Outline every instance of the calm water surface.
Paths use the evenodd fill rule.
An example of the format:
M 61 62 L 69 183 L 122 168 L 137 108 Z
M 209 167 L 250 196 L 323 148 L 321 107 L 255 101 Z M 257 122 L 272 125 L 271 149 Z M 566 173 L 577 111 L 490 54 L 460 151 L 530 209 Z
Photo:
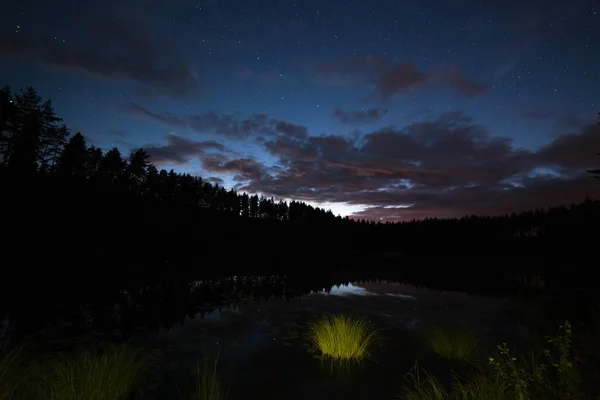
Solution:
M 355 283 L 331 288 L 330 292 L 314 292 L 305 296 L 288 300 L 271 300 L 251 301 L 190 318 L 182 325 L 172 329 L 161 331 L 137 344 L 149 350 L 155 357 L 148 389 L 157 400 L 178 398 L 176 386 L 183 387 L 197 361 L 206 356 L 213 358 L 218 355 L 218 366 L 222 380 L 229 390 L 229 399 L 390 399 L 397 395 L 404 382 L 404 375 L 417 359 L 432 357 L 424 341 L 422 331 L 431 325 L 465 324 L 491 344 L 509 338 L 516 340 L 526 339 L 529 334 L 526 328 L 508 319 L 505 300 L 470 296 L 462 293 L 433 291 L 395 283 Z M 370 359 L 349 371 L 331 370 L 331 366 L 322 362 L 312 354 L 306 337 L 312 322 L 324 316 L 343 313 L 365 317 L 371 321 L 379 333 L 379 345 L 373 349 Z

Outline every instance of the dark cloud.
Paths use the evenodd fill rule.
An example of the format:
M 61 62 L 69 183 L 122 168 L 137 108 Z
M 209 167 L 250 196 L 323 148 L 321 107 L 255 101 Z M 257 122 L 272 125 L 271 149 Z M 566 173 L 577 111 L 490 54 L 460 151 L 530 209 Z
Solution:
M 217 177 L 210 177 L 206 179 L 213 184 L 217 184 L 223 186 L 224 182 L 225 181 L 221 178 Z
M 340 108 L 336 108 L 332 111 L 332 115 L 342 123 L 347 124 L 356 124 L 371 123 L 376 121 L 380 119 L 389 111 L 385 108 L 375 108 L 365 109 L 357 111 L 345 111 Z
M 487 85 L 475 81 L 468 77 L 458 66 L 444 67 L 436 67 L 429 70 L 419 70 L 412 61 L 406 61 L 400 64 L 394 65 L 387 59 L 368 56 L 322 62 L 317 65 L 315 71 L 318 80 L 330 84 L 343 86 L 359 84 L 368 84 L 373 86 L 377 96 L 385 101 L 396 95 L 407 93 L 413 90 L 434 88 L 446 86 L 458 93 L 469 97 L 479 95 L 488 89 Z
M 150 120 L 154 122 L 158 122 L 164 124 L 174 127 L 183 127 L 187 124 L 181 119 L 168 112 L 160 113 L 152 112 L 147 108 L 139 104 L 131 102 L 118 109 L 118 112 L 128 115 L 139 116 Z
M 242 182 L 259 180 L 267 174 L 267 167 L 266 167 L 255 159 L 250 157 L 231 159 L 221 155 L 206 156 L 202 160 L 203 168 L 208 172 L 226 174 L 232 174 L 235 181 Z
M 275 161 L 268 165 L 251 156 L 223 154 L 223 145 L 213 141 L 200 142 L 170 135 L 168 145 L 146 148 L 156 161 L 184 163 L 191 157 L 200 156 L 203 169 L 210 174 L 232 176 L 237 190 L 315 202 L 342 203 L 367 207 L 357 217 L 391 220 L 419 218 L 427 216 L 450 217 L 468 214 L 494 214 L 579 201 L 598 190 L 597 182 L 589 177 L 585 170 L 599 166 L 596 151 L 600 148 L 600 124 L 584 126 L 578 133 L 562 135 L 535 151 L 517 148 L 510 138 L 494 136 L 488 130 L 460 112 L 453 112 L 422 122 L 410 124 L 402 128 L 388 127 L 362 135 L 333 135 L 311 136 L 305 126 L 275 119 L 262 114 L 245 120 L 224 117 L 217 114 L 204 118 L 206 129 L 215 127 L 219 121 L 227 120 L 233 132 L 243 132 L 248 140 L 248 132 L 269 131 L 261 145 Z M 172 124 L 171 120 L 162 115 L 161 121 Z M 206 152 L 210 148 L 219 152 Z
M 399 221 L 432 217 L 437 218 L 460 217 L 470 214 L 489 215 L 509 214 L 516 211 L 549 207 L 581 201 L 598 190 L 598 182 L 583 175 L 573 179 L 563 179 L 553 176 L 542 176 L 530 177 L 522 181 L 520 186 L 508 186 L 499 184 L 483 186 L 461 187 L 445 191 L 427 191 L 411 190 L 407 193 L 396 193 L 397 198 L 401 198 L 409 207 L 399 207 L 392 204 L 379 206 L 367 207 L 361 212 L 356 213 L 351 217 L 387 221 Z
M 563 128 L 573 128 L 580 127 L 582 123 L 579 118 L 575 115 L 567 113 L 556 111 L 547 110 L 531 109 L 531 110 L 522 111 L 521 115 L 523 118 L 535 120 L 547 120 L 554 121 L 558 125 Z
M 147 108 L 136 103 L 131 103 L 117 108 L 118 112 L 128 115 L 137 116 L 161 123 L 174 128 L 181 128 L 186 127 L 203 134 L 213 134 L 234 140 L 243 140 L 249 138 L 267 140 L 266 138 L 279 134 L 292 137 L 305 138 L 309 135 L 307 129 L 304 125 L 295 124 L 269 117 L 263 113 L 254 114 L 247 118 L 243 118 L 235 114 L 223 114 L 212 111 L 200 114 L 177 116 L 167 112 L 162 113 L 151 111 Z
M 200 83 L 193 68 L 173 51 L 174 46 L 161 33 L 151 34 L 152 30 L 140 19 L 124 18 L 120 15 L 96 7 L 78 6 L 74 2 L 64 9 L 69 15 L 63 16 L 73 22 L 69 26 L 69 33 L 65 31 L 58 21 L 54 22 L 48 18 L 44 21 L 31 21 L 31 26 L 17 32 L 0 29 L 0 52 L 10 56 L 36 60 L 46 65 L 61 69 L 74 70 L 100 78 L 113 80 L 128 79 L 141 84 L 136 93 L 149 97 L 168 96 L 178 98 L 190 98 L 199 96 L 201 92 Z M 55 37 L 36 34 L 37 30 L 32 28 L 37 24 L 48 24 L 49 22 L 57 25 L 47 29 L 57 32 Z
M 596 151 L 600 149 L 600 124 L 589 124 L 581 129 L 580 133 L 559 136 L 555 139 L 546 145 L 541 147 L 536 154 L 538 164 L 550 166 L 556 166 L 563 169 L 567 172 L 578 171 L 582 168 L 590 168 L 597 167 L 598 159 Z
M 275 130 L 280 133 L 284 134 L 285 137 L 290 137 L 298 139 L 306 139 L 308 136 L 308 131 L 305 126 L 287 122 L 285 121 L 275 121 Z
M 597 182 L 587 176 L 585 169 L 598 165 L 596 152 L 589 149 L 600 149 L 599 125 L 589 125 L 578 134 L 561 136 L 537 151 L 516 148 L 510 139 L 494 136 L 486 129 L 460 113 L 449 113 L 431 121 L 413 124 L 400 129 L 389 127 L 355 138 L 337 135 L 317 136 L 292 135 L 282 132 L 264 142 L 264 148 L 278 160 L 273 166 L 264 165 L 252 158 L 231 159 L 223 155 L 203 159 L 205 169 L 212 172 L 231 174 L 239 184 L 237 189 L 309 201 L 363 205 L 368 207 L 356 217 L 394 219 L 408 219 L 429 216 L 461 216 L 469 213 L 493 214 L 579 201 L 598 190 Z
M 221 151 L 225 151 L 224 145 L 213 140 L 203 141 L 195 141 L 171 134 L 167 136 L 167 144 L 146 146 L 144 148 L 148 153 L 152 162 L 158 165 L 166 163 L 175 164 L 187 164 L 190 158 L 197 157 L 204 155 L 210 150 Z

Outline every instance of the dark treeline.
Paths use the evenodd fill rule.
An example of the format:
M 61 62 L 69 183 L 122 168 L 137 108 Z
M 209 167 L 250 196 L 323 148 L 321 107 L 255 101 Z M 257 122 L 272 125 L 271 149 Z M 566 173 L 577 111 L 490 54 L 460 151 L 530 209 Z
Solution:
M 467 254 L 461 265 L 488 263 L 496 260 L 481 254 L 556 257 L 556 252 L 584 260 L 583 252 L 592 249 L 600 215 L 600 201 L 588 199 L 580 204 L 495 217 L 466 216 L 460 219 L 434 219 L 397 223 L 379 223 L 342 218 L 329 211 L 296 201 L 289 203 L 276 199 L 236 192 L 194 176 L 158 169 L 148 161 L 149 155 L 141 148 L 124 157 L 116 147 L 105 151 L 87 143 L 81 132 L 72 135 L 55 112 L 50 100 L 44 102 L 32 87 L 15 94 L 6 86 L 0 93 L 0 183 L 2 190 L 3 230 L 9 238 L 4 244 L 4 262 L 14 274 L 35 272 L 36 276 L 60 276 L 64 273 L 94 279 L 111 276 L 107 271 L 115 268 L 121 273 L 171 274 L 190 270 L 202 276 L 223 275 L 234 273 L 277 273 L 293 270 L 311 270 L 318 266 L 369 265 L 380 252 L 404 252 L 407 257 L 418 256 L 422 263 L 427 263 L 425 253 L 444 258 L 449 251 Z M 448 258 L 447 264 L 457 264 Z

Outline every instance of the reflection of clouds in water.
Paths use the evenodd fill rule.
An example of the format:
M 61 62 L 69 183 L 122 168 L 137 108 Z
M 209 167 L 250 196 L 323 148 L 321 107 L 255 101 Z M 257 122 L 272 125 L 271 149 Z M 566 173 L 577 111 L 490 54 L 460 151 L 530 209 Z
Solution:
M 369 290 L 364 287 L 350 283 L 332 287 L 329 292 L 324 290 L 317 293 L 319 294 L 339 296 L 347 296 L 351 295 L 362 296 L 379 296 L 383 293 L 377 293 L 373 291 Z M 384 293 L 384 295 L 401 299 L 412 300 L 417 300 L 417 298 L 413 296 L 399 293 Z
M 237 306 L 231 307 L 216 309 L 209 313 L 202 316 L 199 314 L 196 315 L 196 321 L 199 322 L 213 323 L 224 322 L 233 315 L 242 314 Z
M 328 294 L 326 291 L 319 292 L 322 294 L 329 295 L 342 296 L 355 295 L 364 296 L 377 295 L 377 294 L 369 291 L 362 287 L 351 284 L 345 284 L 347 285 L 333 286 Z
M 398 293 L 387 293 L 384 295 L 402 299 L 411 300 L 417 300 L 417 298 L 413 296 L 409 295 L 402 294 Z

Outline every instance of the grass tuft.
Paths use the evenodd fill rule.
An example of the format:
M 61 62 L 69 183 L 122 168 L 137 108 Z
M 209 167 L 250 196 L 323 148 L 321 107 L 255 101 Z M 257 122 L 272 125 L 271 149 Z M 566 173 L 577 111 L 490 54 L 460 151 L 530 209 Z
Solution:
M 23 379 L 23 372 L 21 362 L 20 363 L 21 358 L 22 348 L 18 347 L 17 348 L 5 349 L 0 353 L 0 400 L 9 400 L 14 398 L 19 390 Z
M 321 319 L 311 327 L 311 340 L 316 349 L 320 351 L 323 356 L 342 361 L 361 360 L 369 354 L 369 350 L 375 338 L 375 333 L 370 324 L 366 320 L 342 315 Z
M 406 388 L 399 397 L 400 399 L 407 400 L 449 400 L 450 396 L 443 384 L 434 376 L 430 374 L 419 366 L 416 361 L 410 372 L 405 375 L 405 379 L 410 383 L 410 388 Z
M 52 365 L 51 372 L 42 378 L 41 386 L 43 397 L 47 400 L 123 400 L 136 390 L 136 385 L 145 367 L 145 363 L 138 357 L 138 353 L 128 348 L 124 344 L 106 349 L 101 353 L 92 353 L 88 351 L 81 352 L 71 356 L 62 357 Z
M 466 361 L 470 359 L 475 353 L 477 345 L 477 339 L 475 334 L 471 331 L 465 328 L 459 327 L 452 327 L 446 328 L 436 327 L 427 331 L 425 335 L 428 345 L 435 353 L 444 358 L 453 360 Z
M 212 361 L 206 357 L 202 365 L 197 363 L 192 380 L 192 392 L 190 393 L 189 400 L 226 400 L 227 395 L 221 384 L 217 374 L 217 368 L 218 360 Z
M 454 389 L 455 394 L 454 398 L 457 400 L 510 400 L 514 399 L 514 396 L 510 397 L 508 394 L 508 388 L 499 375 L 488 372 L 478 371 L 470 376 L 465 380 L 456 379 Z

